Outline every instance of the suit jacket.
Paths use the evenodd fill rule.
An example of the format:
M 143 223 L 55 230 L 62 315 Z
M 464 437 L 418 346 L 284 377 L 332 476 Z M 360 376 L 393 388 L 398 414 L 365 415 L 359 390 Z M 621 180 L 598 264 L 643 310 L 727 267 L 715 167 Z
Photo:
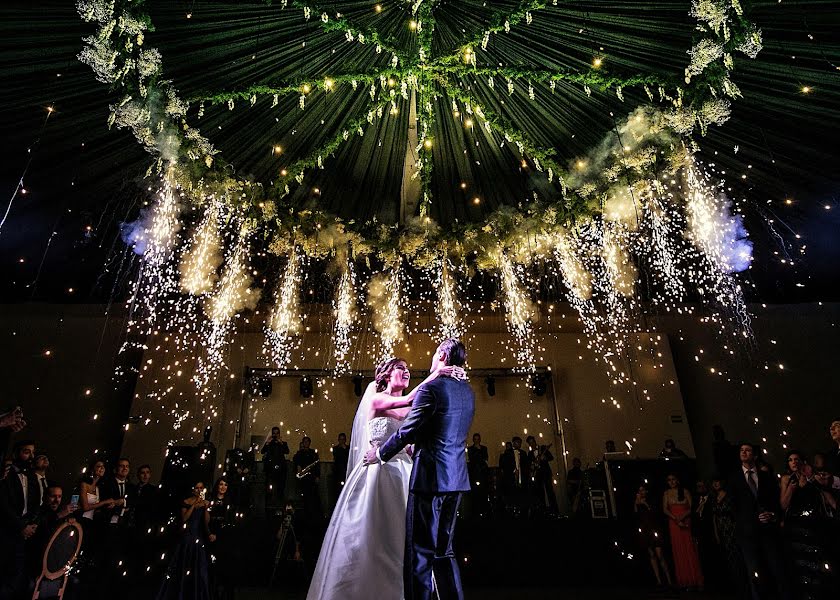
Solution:
M 840 448 L 834 446 L 826 453 L 827 461 L 827 467 L 830 473 L 836 476 L 840 476 Z
M 754 495 L 746 480 L 743 470 L 740 466 L 737 470 L 731 474 L 729 481 L 730 493 L 734 509 L 736 525 L 735 530 L 736 537 L 746 539 L 753 538 L 761 534 L 776 532 L 779 528 L 779 521 L 782 516 L 779 485 L 773 475 L 756 469 L 758 477 L 758 486 L 757 495 Z M 758 519 L 759 514 L 765 511 L 775 512 L 777 518 L 776 522 L 763 524 Z
M 515 455 L 517 450 L 513 449 L 506 449 L 500 458 L 500 466 L 504 483 L 509 487 L 519 487 L 528 485 L 531 477 L 531 473 L 530 466 L 531 462 L 529 454 L 525 451 L 521 449 L 518 450 L 520 459 L 519 465 L 520 469 L 520 476 L 518 480 L 515 474 L 516 466 L 516 459 Z
M 34 515 L 40 507 L 37 506 L 39 495 L 37 484 L 28 472 L 26 477 L 27 487 L 26 503 L 24 499 L 24 494 L 17 468 L 13 466 L 6 478 L 0 482 L 0 528 L 10 533 L 18 534 L 28 522 L 28 517 Z
M 408 444 L 415 443 L 410 486 L 412 492 L 434 494 L 470 491 L 470 486 L 466 458 L 465 445 L 474 415 L 474 393 L 468 383 L 447 377 L 441 377 L 421 386 L 418 390 L 409 413 L 402 425 L 381 447 L 379 453 L 383 461 L 389 460 Z
M 118 522 L 123 523 L 128 522 L 129 512 L 135 508 L 137 487 L 126 479 L 124 487 L 126 503 L 126 507 L 115 507 L 111 509 L 102 509 L 104 518 L 106 522 L 110 522 L 112 517 L 116 516 L 120 517 Z M 118 499 L 124 497 L 119 494 L 119 487 L 115 478 L 112 476 L 104 479 L 100 486 L 100 499 Z

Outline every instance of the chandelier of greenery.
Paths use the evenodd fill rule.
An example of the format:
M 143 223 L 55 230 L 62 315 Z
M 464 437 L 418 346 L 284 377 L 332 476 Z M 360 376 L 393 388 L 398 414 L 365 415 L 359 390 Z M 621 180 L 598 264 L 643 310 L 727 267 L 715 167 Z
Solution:
M 530 324 L 534 319 L 528 289 L 536 285 L 524 268 L 538 261 L 552 261 L 566 285 L 569 299 L 579 310 L 596 346 L 627 327 L 627 315 L 634 303 L 638 267 L 650 270 L 661 285 L 652 298 L 670 306 L 684 298 L 690 283 L 717 304 L 730 307 L 742 303 L 740 288 L 729 276 L 744 257 L 736 232 L 741 225 L 692 157 L 692 135 L 725 122 L 740 91 L 731 78 L 736 52 L 754 58 L 761 48 L 761 31 L 748 20 L 740 0 L 692 0 L 689 10 L 696 29 L 684 74 L 610 74 L 598 56 L 583 70 L 490 63 L 484 56 L 493 39 L 530 26 L 543 12 L 564 2 L 524 0 L 502 9 L 490 9 L 484 27 L 452 49 L 440 53 L 434 42 L 439 0 L 392 1 L 370 7 L 373 11 L 400 10 L 415 37 L 412 44 L 335 11 L 335 5 L 306 0 L 281 1 L 281 9 L 299 12 L 304 21 L 316 20 L 325 34 L 342 34 L 346 43 L 362 46 L 379 57 L 372 69 L 329 72 L 270 85 L 193 94 L 185 100 L 163 72 L 163 55 L 144 41 L 153 27 L 143 0 L 77 0 L 81 18 L 99 25 L 78 57 L 122 98 L 111 107 L 109 124 L 128 129 L 156 160 L 148 171 L 162 174 L 162 189 L 153 226 L 146 230 L 157 255 L 170 253 L 170 261 L 181 261 L 181 291 L 206 300 L 204 312 L 217 327 L 212 338 L 221 340 L 231 317 L 256 301 L 252 288 L 228 270 L 247 270 L 247 248 L 262 241 L 264 248 L 289 260 L 268 328 L 274 332 L 272 354 L 278 363 L 289 362 L 290 340 L 301 333 L 287 312 L 300 310 L 289 298 L 302 267 L 299 258 L 333 258 L 342 268 L 335 308 L 337 324 L 347 336 L 354 260 L 375 257 L 388 273 L 386 280 L 371 282 L 368 291 L 379 289 L 384 300 L 376 305 L 393 317 L 402 301 L 394 301 L 401 267 L 405 262 L 430 273 L 436 290 L 451 299 L 455 289 L 447 279 L 476 267 L 498 273 L 511 330 L 521 343 L 520 359 L 533 362 Z M 420 184 L 416 212 L 394 225 L 378 221 L 343 220 L 315 205 L 299 206 L 289 199 L 311 171 L 318 171 L 351 138 L 363 136 L 370 125 L 408 110 L 416 119 L 413 172 L 406 176 Z M 301 112 L 319 95 L 350 93 L 367 89 L 370 99 L 364 115 L 346 118 L 327 141 L 290 160 L 269 183 L 236 176 L 209 139 L 192 123 L 203 116 L 207 105 L 251 105 L 269 97 L 274 107 L 283 99 L 296 96 Z M 515 167 L 532 169 L 544 179 L 527 200 L 501 207 L 479 223 L 435 223 L 432 217 L 435 132 L 447 115 L 441 113 L 442 102 L 462 126 L 479 128 L 518 158 Z M 526 94 L 530 101 L 572 89 L 612 93 L 623 103 L 625 94 L 646 99 L 624 118 L 614 118 L 614 131 L 585 158 L 567 165 L 556 150 L 534 139 L 499 108 L 512 94 Z M 223 261 L 197 252 L 220 228 L 217 222 L 237 222 Z M 185 218 L 193 207 L 200 217 L 189 241 L 178 248 L 171 241 L 186 222 L 170 219 L 176 189 Z M 458 331 L 456 314 L 445 321 L 446 331 Z M 390 347 L 404 331 L 389 331 Z M 184 280 L 202 279 L 204 283 L 185 285 Z M 346 364 L 345 349 L 335 361 Z

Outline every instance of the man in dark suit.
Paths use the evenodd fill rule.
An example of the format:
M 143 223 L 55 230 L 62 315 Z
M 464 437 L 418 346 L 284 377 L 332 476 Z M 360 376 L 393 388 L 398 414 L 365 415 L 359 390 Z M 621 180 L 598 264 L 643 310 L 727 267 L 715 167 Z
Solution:
M 46 472 L 50 465 L 49 458 L 45 452 L 36 450 L 32 470 L 31 478 L 33 479 L 34 486 L 38 493 L 37 501 L 31 505 L 39 510 L 47 499 L 47 489 L 55 483 L 47 478 Z
M 104 479 L 102 484 L 100 498 L 116 500 L 114 507 L 105 511 L 107 532 L 106 542 L 108 550 L 107 555 L 111 565 L 107 575 L 116 578 L 117 574 L 130 573 L 133 579 L 140 567 L 136 563 L 132 541 L 132 532 L 128 529 L 132 521 L 130 512 L 135 508 L 136 494 L 136 487 L 129 481 L 130 467 L 130 461 L 124 457 L 118 459 L 114 465 L 111 476 Z
M 283 503 L 285 496 L 285 489 L 288 470 L 286 458 L 290 451 L 287 442 L 282 440 L 279 427 L 274 426 L 266 439 L 261 451 L 266 479 L 266 498 L 272 497 L 274 504 L 278 506 Z
M 523 515 L 529 487 L 531 468 L 529 456 L 522 448 L 522 438 L 514 435 L 510 447 L 505 450 L 500 459 L 500 469 L 502 473 L 505 505 L 508 510 L 512 510 L 517 514 Z
M 779 487 L 774 477 L 756 467 L 754 446 L 743 442 L 739 447 L 740 468 L 730 476 L 731 497 L 734 506 L 736 526 L 735 535 L 745 563 L 752 600 L 767 598 L 764 588 L 775 588 L 780 599 L 791 599 L 783 554 L 780 521 L 782 516 Z
M 12 454 L 13 463 L 6 477 L 0 483 L 0 598 L 14 598 L 26 588 L 25 569 L 25 542 L 36 533 L 37 525 L 33 520 L 39 507 L 35 505 L 39 499 L 39 494 L 30 472 L 36 445 L 30 441 L 22 440 L 15 443 Z
M 827 465 L 830 473 L 836 477 L 840 477 L 840 419 L 835 419 L 830 426 L 830 435 L 832 439 L 833 445 L 832 449 L 826 453 L 827 457 Z
M 465 443 L 474 415 L 474 395 L 468 383 L 447 377 L 441 377 L 423 385 L 418 389 L 410 411 L 401 427 L 379 448 L 374 447 L 365 455 L 365 463 L 386 462 L 407 445 L 415 443 L 406 519 L 406 550 L 404 558 L 404 592 L 406 600 L 431 600 L 433 591 L 433 578 L 439 600 L 463 599 L 463 593 L 453 543 L 457 512 L 462 493 L 471 490 L 466 460 Z M 431 366 L 433 372 L 445 366 L 464 366 L 467 350 L 459 340 L 449 339 L 441 343 L 435 351 Z

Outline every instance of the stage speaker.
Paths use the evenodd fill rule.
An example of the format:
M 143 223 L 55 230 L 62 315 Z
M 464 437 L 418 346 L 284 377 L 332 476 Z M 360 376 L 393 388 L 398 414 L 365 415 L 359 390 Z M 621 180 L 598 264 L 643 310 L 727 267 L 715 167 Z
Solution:
M 252 396 L 258 396 L 264 398 L 269 397 L 272 392 L 272 378 L 265 375 L 252 375 L 249 381 L 249 390 Z
M 492 397 L 495 396 L 496 392 L 495 382 L 495 378 L 491 376 L 486 376 L 485 381 L 487 388 L 488 395 Z
M 309 376 L 305 376 L 301 378 L 299 386 L 300 390 L 300 394 L 302 398 L 311 398 L 313 395 L 313 385 L 312 380 Z

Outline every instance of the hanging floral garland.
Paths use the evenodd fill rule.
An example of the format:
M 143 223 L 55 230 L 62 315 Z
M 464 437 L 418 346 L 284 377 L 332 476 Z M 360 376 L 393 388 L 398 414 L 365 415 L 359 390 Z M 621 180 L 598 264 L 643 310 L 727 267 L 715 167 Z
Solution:
M 409 55 L 380 32 L 358 26 L 314 1 L 283 1 L 281 7 L 300 11 L 303 20 L 318 19 L 323 30 L 344 33 L 346 40 L 392 56 L 387 69 L 295 81 L 280 87 L 260 86 L 184 99 L 164 76 L 161 52 L 145 45 L 145 33 L 153 27 L 142 0 L 79 0 L 76 7 L 83 20 L 97 23 L 97 31 L 87 38 L 79 59 L 90 66 L 98 79 L 123 95 L 112 107 L 108 125 L 129 129 L 155 160 L 149 171 L 164 173 L 166 186 L 180 190 L 184 200 L 204 213 L 184 252 L 185 265 L 202 256 L 204 270 L 181 268 L 183 292 L 203 296 L 210 325 L 210 346 L 227 334 L 233 314 L 255 304 L 258 294 L 244 278 L 250 244 L 261 238 L 269 252 L 288 259 L 266 327 L 266 350 L 283 369 L 300 330 L 290 320 L 300 307 L 287 295 L 298 292 L 302 255 L 311 259 L 335 258 L 342 267 L 336 301 L 336 365 L 346 370 L 355 280 L 352 262 L 360 259 L 386 265 L 389 273 L 367 287 L 381 291 L 380 327 L 388 354 L 402 334 L 397 293 L 401 263 L 429 272 L 435 289 L 446 298 L 448 331 L 460 331 L 453 305 L 453 270 L 464 275 L 474 268 L 499 273 L 511 331 L 524 342 L 520 355 L 533 363 L 528 291 L 521 269 L 536 263 L 550 263 L 568 287 L 568 300 L 577 307 L 596 347 L 606 338 L 598 331 L 623 331 L 634 308 L 638 266 L 648 267 L 661 286 L 652 298 L 664 305 L 683 301 L 688 287 L 713 302 L 743 312 L 740 288 L 729 275 L 750 257 L 739 221 L 692 158 L 691 134 L 725 122 L 740 92 L 731 78 L 735 52 L 754 58 L 761 48 L 761 32 L 746 17 L 740 0 L 692 0 L 690 14 L 696 22 L 696 35 L 682 79 L 650 75 L 614 76 L 593 69 L 580 72 L 510 67 L 479 67 L 475 57 L 494 37 L 531 24 L 537 13 L 558 2 L 528 1 L 512 12 L 494 11 L 486 28 L 447 55 L 433 54 L 434 2 L 416 2 L 412 8 L 418 42 L 416 55 Z M 400 225 L 346 222 L 324 211 L 295 208 L 285 199 L 309 170 L 323 168 L 324 160 L 352 137 L 364 135 L 365 127 L 395 110 L 397 97 L 407 100 L 413 93 L 417 100 L 417 174 L 421 187 L 419 216 Z M 299 96 L 299 109 L 305 110 L 310 93 L 331 93 L 339 84 L 370 89 L 370 105 L 363 116 L 343 124 L 334 137 L 285 168 L 270 187 L 230 175 L 210 140 L 186 120 L 192 105 L 200 118 L 206 104 L 255 103 L 259 97 Z M 509 144 L 561 193 L 498 209 L 483 222 L 441 227 L 428 216 L 433 165 L 434 85 L 444 90 L 455 108 Z M 536 84 L 553 93 L 558 82 L 614 93 L 620 101 L 630 88 L 642 88 L 651 104 L 635 109 L 593 155 L 570 168 L 560 163 L 554 150 L 536 143 L 506 118 L 454 81 L 460 77 L 482 82 L 502 95 L 523 87 L 534 100 Z M 221 254 L 216 246 L 210 260 L 208 236 L 217 235 L 222 204 L 243 225 L 219 275 Z M 156 239 L 174 239 L 178 226 L 155 234 Z

